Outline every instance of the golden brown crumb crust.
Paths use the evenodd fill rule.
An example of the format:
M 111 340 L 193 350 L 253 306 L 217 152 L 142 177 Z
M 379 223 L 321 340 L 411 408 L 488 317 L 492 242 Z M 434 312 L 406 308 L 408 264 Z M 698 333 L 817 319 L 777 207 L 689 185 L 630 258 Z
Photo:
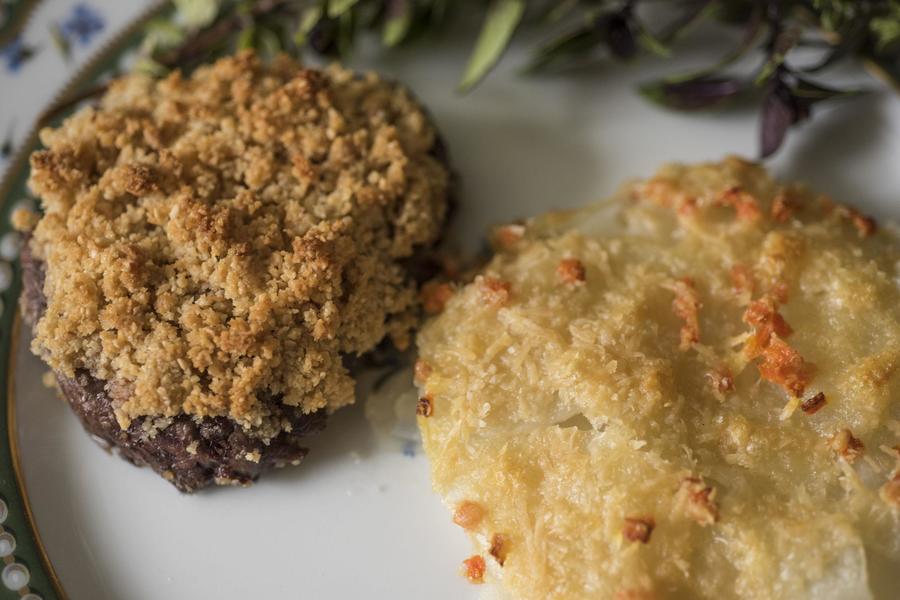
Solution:
M 478 506 L 480 517 L 465 528 L 485 562 L 484 581 L 500 583 L 509 598 L 821 599 L 894 597 L 900 560 L 900 339 L 900 235 L 801 186 L 778 184 L 760 166 L 732 158 L 713 164 L 665 166 L 651 179 L 626 186 L 614 199 L 575 211 L 539 216 L 497 243 L 497 254 L 473 282 L 455 289 L 440 313 L 419 331 L 420 361 L 430 368 L 418 381 L 421 396 L 430 399 L 431 415 L 418 417 L 435 487 L 451 508 Z M 497 532 L 504 535 L 502 562 L 491 550 Z M 560 277 L 571 261 L 578 261 L 578 278 Z
M 198 69 L 189 78 L 176 73 L 160 81 L 134 74 L 114 82 L 98 108 L 85 108 L 56 129 L 40 132 L 45 150 L 33 154 L 31 185 L 46 213 L 33 230 L 33 250 L 46 267 L 47 315 L 37 324 L 34 348 L 56 371 L 71 377 L 80 368 L 107 382 L 121 426 L 143 415 L 227 416 L 265 437 L 278 433 L 283 424 L 271 421 L 261 400 L 272 397 L 308 412 L 339 407 L 353 400 L 353 382 L 342 362 L 343 355 L 365 353 L 386 337 L 405 346 L 417 314 L 417 289 L 402 263 L 419 247 L 436 241 L 446 214 L 448 172 L 436 156 L 436 132 L 409 92 L 372 74 L 359 76 L 335 66 L 322 71 L 309 69 L 283 56 L 266 65 L 249 51 Z

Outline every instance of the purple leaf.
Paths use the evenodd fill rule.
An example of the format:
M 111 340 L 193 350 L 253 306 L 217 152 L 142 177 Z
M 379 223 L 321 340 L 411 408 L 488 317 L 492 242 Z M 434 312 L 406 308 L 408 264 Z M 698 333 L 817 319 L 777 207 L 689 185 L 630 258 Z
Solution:
M 597 27 L 605 34 L 607 44 L 611 53 L 615 58 L 623 60 L 632 58 L 637 52 L 637 43 L 633 26 L 628 17 L 622 14 L 611 14 L 603 16 L 597 23 Z
M 642 86 L 640 91 L 647 98 L 665 106 L 681 110 L 696 110 L 711 107 L 735 96 L 745 90 L 746 84 L 742 81 L 730 78 L 705 77 L 691 80 L 677 82 L 663 81 L 650 83 Z
M 789 127 L 808 115 L 808 112 L 801 112 L 790 91 L 781 81 L 775 81 L 769 88 L 763 103 L 760 124 L 760 145 L 762 158 L 768 157 L 775 153 L 783 142 Z

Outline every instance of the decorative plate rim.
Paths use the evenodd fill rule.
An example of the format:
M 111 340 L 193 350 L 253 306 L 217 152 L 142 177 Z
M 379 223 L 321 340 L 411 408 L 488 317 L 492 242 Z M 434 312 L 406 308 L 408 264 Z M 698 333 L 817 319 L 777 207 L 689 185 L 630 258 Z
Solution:
M 67 594 L 42 541 L 37 521 L 31 506 L 23 470 L 16 417 L 16 368 L 23 323 L 17 300 L 22 287 L 17 245 L 15 256 L 3 256 L 0 263 L 9 265 L 9 278 L 4 287 L 0 286 L 0 359 L 6 366 L 5 372 L 0 372 L 0 402 L 5 403 L 5 410 L 0 410 L 0 427 L 6 430 L 5 443 L 0 442 L 0 599 L 39 600 L 68 600 Z M 103 46 L 97 49 L 83 66 L 71 76 L 60 90 L 46 105 L 46 109 L 33 123 L 0 182 L 0 239 L 18 235 L 11 227 L 10 216 L 22 201 L 30 198 L 26 186 L 29 156 L 39 146 L 39 130 L 47 121 L 58 122 L 78 104 L 79 93 L 113 70 L 122 56 L 138 44 L 140 31 L 146 23 L 168 7 L 168 2 L 160 0 L 152 3 L 119 31 Z M 10 20 L 0 27 L 0 41 L 13 38 L 40 0 L 21 0 L 10 5 Z M 67 106 L 57 116 L 55 107 Z M 52 113 L 55 117 L 50 121 L 45 116 Z

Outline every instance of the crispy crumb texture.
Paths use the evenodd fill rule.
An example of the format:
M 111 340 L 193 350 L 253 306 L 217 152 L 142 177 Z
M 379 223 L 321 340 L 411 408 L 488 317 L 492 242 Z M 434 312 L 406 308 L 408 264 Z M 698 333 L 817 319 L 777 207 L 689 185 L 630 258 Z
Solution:
M 367 352 L 386 337 L 405 347 L 418 312 L 417 287 L 403 264 L 419 248 L 437 240 L 447 211 L 448 172 L 440 157 L 436 133 L 425 114 L 405 89 L 371 74 L 357 75 L 335 66 L 317 72 L 282 56 L 266 65 L 248 51 L 200 68 L 189 77 L 176 73 L 160 81 L 134 74 L 114 82 L 98 108 L 84 108 L 57 129 L 40 132 L 45 149 L 32 155 L 30 186 L 41 199 L 44 215 L 36 225 L 21 217 L 17 222 L 33 228 L 32 249 L 46 267 L 47 312 L 37 325 L 33 348 L 60 374 L 70 377 L 83 368 L 106 383 L 122 428 L 140 416 L 225 416 L 266 438 L 285 428 L 266 409 L 273 399 L 308 412 L 334 409 L 353 401 L 353 383 L 342 357 Z
M 734 157 L 715 164 L 666 166 L 650 179 L 625 186 L 615 198 L 580 210 L 541 216 L 523 225 L 512 243 L 497 244 L 495 257 L 471 284 L 460 287 L 418 335 L 421 361 L 429 366 L 428 377 L 419 379 L 420 395 L 430 398 L 433 414 L 418 419 L 436 488 L 450 507 L 479 506 L 481 519 L 465 520 L 477 554 L 486 558 L 485 581 L 500 583 L 510 598 L 822 599 L 895 597 L 900 556 L 900 328 L 900 242 L 894 230 L 802 187 L 774 182 L 761 167 Z M 504 534 L 502 566 L 495 558 L 493 535 Z

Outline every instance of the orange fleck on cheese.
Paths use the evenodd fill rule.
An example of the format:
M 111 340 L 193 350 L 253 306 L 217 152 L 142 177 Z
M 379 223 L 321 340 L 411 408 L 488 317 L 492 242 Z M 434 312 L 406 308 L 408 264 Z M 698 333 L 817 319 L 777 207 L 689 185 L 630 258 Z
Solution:
M 573 258 L 562 259 L 557 267 L 557 274 L 560 280 L 569 285 L 577 285 L 585 282 L 586 278 L 586 271 L 584 265 L 580 260 Z
M 676 495 L 676 505 L 681 507 L 684 514 L 702 526 L 711 525 L 718 521 L 719 517 L 718 505 L 715 501 L 715 489 L 705 484 L 700 477 L 688 477 L 683 479 Z
M 471 501 L 463 501 L 456 508 L 453 518 L 454 523 L 467 530 L 471 530 L 477 527 L 483 520 L 485 513 L 484 508 L 478 503 Z
M 644 517 L 626 517 L 622 529 L 622 534 L 625 539 L 631 542 L 639 542 L 645 544 L 649 542 L 652 532 L 655 527 L 655 522 L 652 517 L 646 516 Z
M 511 286 L 508 282 L 492 277 L 480 277 L 476 280 L 481 284 L 481 293 L 483 298 L 488 304 L 496 306 L 501 306 L 505 304 L 509 301 L 511 293 Z
M 414 365 L 414 383 L 421 385 L 425 383 L 432 372 L 432 367 L 425 361 L 421 359 L 417 359 Z
M 739 187 L 734 186 L 725 190 L 716 200 L 716 204 L 723 206 L 732 207 L 735 211 L 738 220 L 750 223 L 755 223 L 761 219 L 762 213 L 757 199 Z
M 679 347 L 682 351 L 686 351 L 699 341 L 700 333 L 698 313 L 701 305 L 694 281 L 690 278 L 685 277 L 675 282 L 670 288 L 675 294 L 672 306 L 673 311 L 683 322 L 680 332 L 680 343 Z
M 508 539 L 506 535 L 500 533 L 496 533 L 491 537 L 491 541 L 489 549 L 489 554 L 497 561 L 500 566 L 504 565 L 507 557 L 508 549 Z
M 426 313 L 432 315 L 437 314 L 443 311 L 447 303 L 453 295 L 454 291 L 452 286 L 449 283 L 432 281 L 423 285 L 420 294 L 423 307 Z
M 479 555 L 474 555 L 463 561 L 465 577 L 473 584 L 480 584 L 484 582 L 484 576 L 486 567 L 485 562 L 483 557 Z
M 812 378 L 814 366 L 810 363 L 806 362 L 798 352 L 776 335 L 772 335 L 761 354 L 762 360 L 758 367 L 760 375 L 765 379 L 783 387 L 795 396 L 801 395 Z
M 755 286 L 752 270 L 745 265 L 738 264 L 733 266 L 730 271 L 730 278 L 734 291 L 739 294 L 747 293 L 752 294 Z
M 865 449 L 865 445 L 861 440 L 854 436 L 850 430 L 845 428 L 839 431 L 830 437 L 828 441 L 831 448 L 842 458 L 851 464 L 855 463 L 862 455 Z
M 525 233 L 525 226 L 520 224 L 508 224 L 495 228 L 492 241 L 495 248 L 503 250 L 512 248 L 518 242 L 522 239 Z

